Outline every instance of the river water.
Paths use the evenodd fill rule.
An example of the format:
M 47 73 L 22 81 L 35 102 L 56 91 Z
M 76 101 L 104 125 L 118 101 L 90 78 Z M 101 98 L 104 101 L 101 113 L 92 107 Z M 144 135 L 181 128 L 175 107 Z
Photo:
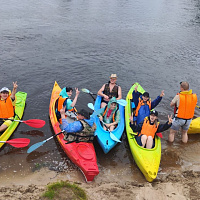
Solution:
M 147 0 L 87 0 L 47 0 L 42 1 L 32 0 L 27 1 L 1 0 L 0 13 L 0 87 L 6 86 L 12 89 L 12 81 L 18 81 L 18 91 L 24 91 L 28 93 L 23 119 L 42 119 L 46 121 L 46 125 L 42 128 L 37 130 L 21 123 L 11 138 L 31 138 L 30 145 L 43 140 L 53 135 L 48 113 L 48 108 L 52 89 L 55 79 L 61 87 L 69 86 L 81 88 L 87 88 L 93 92 L 97 92 L 103 83 L 107 82 L 111 73 L 118 73 L 118 83 L 122 88 L 124 99 L 132 84 L 137 81 L 150 93 L 152 100 L 160 94 L 161 90 L 165 90 L 165 96 L 157 108 L 161 122 L 167 121 L 167 115 L 173 112 L 169 105 L 171 100 L 179 90 L 179 82 L 185 80 L 189 82 L 193 91 L 199 95 L 200 59 L 200 0 L 178 0 L 174 1 L 162 0 L 151 1 Z M 56 139 L 50 141 L 31 154 L 26 154 L 27 148 L 19 149 L 6 145 L 0 151 L 1 162 L 0 167 L 0 174 L 5 180 L 17 176 L 23 177 L 41 167 L 46 166 L 53 170 L 63 171 L 68 170 L 76 171 L 76 167 L 65 156 Z M 95 145 L 100 173 L 95 179 L 104 181 L 112 179 L 121 180 L 133 179 L 140 181 L 145 181 L 135 164 L 131 155 L 126 137 L 124 133 L 121 143 L 105 156 L 95 141 Z M 180 142 L 180 133 L 172 146 L 167 143 L 168 130 L 166 131 L 162 140 L 162 158 L 158 177 L 164 173 L 169 173 L 174 170 L 191 169 L 200 170 L 200 161 L 198 153 L 200 149 L 200 135 L 190 135 L 188 144 L 184 145 Z M 89 95 L 82 93 L 78 97 L 77 109 L 83 108 L 88 110 L 87 103 L 93 101 Z M 195 116 L 199 116 L 200 112 L 196 111 Z

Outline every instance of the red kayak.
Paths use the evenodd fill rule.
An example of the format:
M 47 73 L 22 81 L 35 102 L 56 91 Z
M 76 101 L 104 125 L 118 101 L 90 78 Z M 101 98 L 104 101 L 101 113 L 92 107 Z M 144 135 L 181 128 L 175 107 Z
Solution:
M 65 152 L 66 154 L 74 164 L 78 166 L 81 171 L 84 175 L 87 182 L 91 181 L 93 180 L 95 176 L 99 174 L 99 170 L 98 169 L 96 155 L 93 143 L 85 142 L 81 142 L 77 143 L 75 142 L 67 144 L 66 145 L 67 141 L 62 139 L 65 137 L 63 133 L 56 136 L 61 146 Z M 55 103 L 61 91 L 61 89 L 56 81 L 55 82 L 52 92 L 49 109 L 49 114 L 51 123 L 55 134 L 56 134 L 62 131 L 60 128 L 55 112 Z

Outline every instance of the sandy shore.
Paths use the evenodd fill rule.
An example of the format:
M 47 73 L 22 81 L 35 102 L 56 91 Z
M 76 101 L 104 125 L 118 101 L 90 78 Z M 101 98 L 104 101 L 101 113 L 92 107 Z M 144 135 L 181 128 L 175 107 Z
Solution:
M 158 179 L 157 179 L 152 183 L 145 182 L 143 183 L 139 183 L 135 181 L 117 181 L 113 182 L 109 181 L 99 181 L 97 176 L 94 181 L 90 183 L 86 183 L 82 180 L 80 182 L 80 172 L 73 172 L 68 174 L 59 172 L 59 173 L 43 168 L 43 169 L 23 178 L 15 179 L 15 183 L 9 181 L 1 182 L 0 187 L 0 199 L 13 200 L 19 199 L 22 200 L 35 199 L 33 200 L 42 199 L 41 195 L 45 190 L 48 183 L 55 182 L 59 180 L 68 180 L 77 184 L 86 191 L 89 200 L 114 200 L 118 199 L 123 200 L 151 200 L 155 199 L 164 200 L 180 200 L 188 199 L 195 200 L 200 199 L 200 172 L 189 171 L 185 171 L 181 172 L 175 171 L 168 175 L 160 174 Z

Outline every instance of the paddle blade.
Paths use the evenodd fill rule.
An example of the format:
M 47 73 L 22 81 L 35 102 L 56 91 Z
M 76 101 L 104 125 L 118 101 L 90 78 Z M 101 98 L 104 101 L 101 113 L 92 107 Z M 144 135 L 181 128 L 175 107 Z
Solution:
M 102 111 L 103 113 L 104 108 L 100 108 L 102 109 L 99 109 L 93 112 L 94 113 L 90 116 L 93 117 L 100 114 Z
M 85 93 L 90 93 L 90 91 L 88 89 L 84 88 L 82 88 L 81 91 Z
M 36 119 L 29 119 L 31 120 L 21 121 L 31 127 L 37 128 L 41 128 L 45 125 L 45 121 L 44 120 Z
M 35 144 L 30 147 L 29 148 L 27 151 L 27 153 L 30 153 L 38 148 L 43 145 L 46 141 L 47 140 L 43 140 L 45 141 L 39 142 Z
M 94 107 L 93 103 L 89 103 L 87 104 L 90 109 L 94 110 Z
M 117 100 L 117 103 L 123 106 L 126 106 L 127 104 L 126 100 L 122 99 L 118 99 L 120 100 Z
M 29 145 L 30 141 L 30 139 L 26 138 L 18 138 L 14 139 L 6 141 L 6 143 L 7 143 L 14 147 L 19 148 L 25 147 Z
M 121 142 L 111 131 L 110 133 L 110 137 L 113 141 L 120 142 Z

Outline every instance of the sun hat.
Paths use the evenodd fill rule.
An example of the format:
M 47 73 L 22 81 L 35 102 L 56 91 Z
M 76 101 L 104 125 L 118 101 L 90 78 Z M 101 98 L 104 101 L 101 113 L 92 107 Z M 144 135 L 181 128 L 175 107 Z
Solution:
M 110 78 L 117 78 L 117 75 L 115 74 L 111 74 Z
M 150 115 L 153 115 L 158 116 L 158 112 L 156 110 L 152 110 L 150 113 Z
M 8 92 L 9 92 L 9 89 L 7 87 L 3 87 L 0 91 L 0 93 L 5 91 Z
M 83 116 L 87 119 L 91 118 L 90 117 L 89 113 L 85 110 L 83 109 L 81 109 L 80 112 L 77 113 Z

